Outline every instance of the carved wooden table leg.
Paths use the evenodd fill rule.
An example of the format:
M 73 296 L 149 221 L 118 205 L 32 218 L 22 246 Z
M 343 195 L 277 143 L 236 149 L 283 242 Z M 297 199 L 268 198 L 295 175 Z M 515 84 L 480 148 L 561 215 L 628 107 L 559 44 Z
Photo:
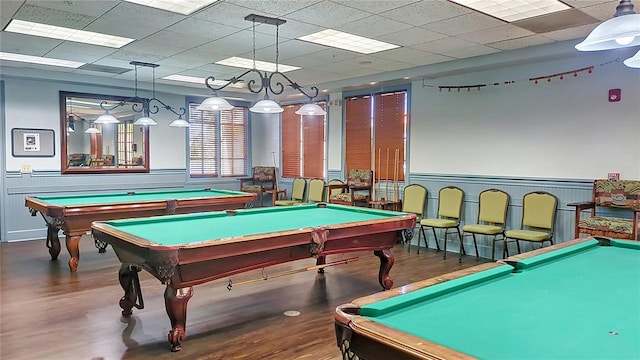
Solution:
M 56 260 L 61 250 L 60 240 L 58 234 L 59 230 L 57 226 L 51 224 L 47 224 L 47 236 L 46 245 L 49 250 L 50 255 L 52 260 Z
M 192 287 L 188 287 L 175 289 L 168 285 L 165 291 L 165 307 L 171 322 L 172 329 L 168 334 L 168 340 L 171 344 L 171 351 L 175 352 L 180 351 L 182 347 L 181 343 L 186 339 L 186 324 L 187 304 L 193 293 Z
M 125 318 L 132 314 L 132 308 L 135 307 L 139 309 L 143 309 L 144 305 L 141 292 L 138 273 L 141 269 L 137 266 L 127 265 L 123 264 L 119 271 L 119 282 L 124 291 L 124 295 L 119 302 L 120 307 L 123 309 L 122 314 Z
M 78 267 L 79 261 L 79 243 L 82 235 L 74 235 L 66 234 L 66 246 L 71 258 L 68 263 L 71 272 L 76 272 Z
M 317 258 L 316 265 L 322 265 L 326 264 L 326 256 L 318 256 Z M 318 273 L 324 273 L 324 268 L 320 268 L 319 270 L 318 268 Z
M 389 290 L 393 285 L 393 281 L 389 275 L 390 270 L 394 263 L 394 258 L 392 254 L 387 250 L 377 250 L 373 253 L 380 258 L 379 281 L 384 290 Z

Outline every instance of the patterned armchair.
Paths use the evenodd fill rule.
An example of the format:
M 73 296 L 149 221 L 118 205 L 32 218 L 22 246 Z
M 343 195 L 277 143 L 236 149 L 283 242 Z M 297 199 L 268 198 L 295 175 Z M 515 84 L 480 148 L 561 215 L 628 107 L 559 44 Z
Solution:
M 247 178 L 240 178 L 240 191 L 246 192 L 260 194 L 260 198 L 261 206 L 263 206 L 263 201 L 264 193 L 275 189 L 275 167 L 271 166 L 255 166 L 252 171 L 252 176 Z
M 348 174 L 346 184 L 329 185 L 329 203 L 349 205 L 364 204 L 364 206 L 368 206 L 368 201 L 372 198 L 373 178 L 373 170 L 351 169 Z M 344 192 L 336 194 L 332 190 L 340 188 L 344 190 Z
M 640 180 L 618 180 L 598 179 L 594 181 L 592 201 L 568 204 L 566 205 L 576 207 L 575 222 L 575 235 L 577 238 L 581 234 L 599 235 L 621 239 L 638 240 L 638 218 L 640 214 Z M 590 210 L 590 217 L 581 217 L 583 210 Z

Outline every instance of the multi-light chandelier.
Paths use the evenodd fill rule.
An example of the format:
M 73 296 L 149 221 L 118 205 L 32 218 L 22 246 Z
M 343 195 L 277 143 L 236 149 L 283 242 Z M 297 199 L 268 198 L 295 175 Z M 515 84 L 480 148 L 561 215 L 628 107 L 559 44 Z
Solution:
M 302 106 L 296 113 L 302 115 L 321 115 L 326 113 L 321 107 L 311 102 L 318 95 L 319 91 L 316 86 L 311 86 L 309 92 L 305 91 L 304 88 L 292 80 L 278 69 L 279 51 L 279 26 L 285 23 L 286 20 L 259 15 L 251 14 L 243 18 L 253 23 L 252 31 L 253 35 L 253 67 L 241 74 L 230 79 L 222 86 L 213 85 L 216 80 L 214 76 L 210 76 L 206 78 L 205 83 L 206 87 L 213 91 L 214 95 L 204 100 L 196 109 L 201 110 L 219 111 L 220 110 L 229 110 L 234 107 L 224 98 L 217 96 L 217 91 L 224 89 L 228 86 L 242 81 L 245 76 L 252 74 L 258 76 L 258 80 L 252 79 L 247 82 L 247 88 L 251 93 L 258 94 L 264 92 L 264 98 L 249 109 L 251 112 L 262 113 L 280 113 L 284 111 L 277 103 L 269 98 L 269 93 L 276 95 L 281 95 L 284 91 L 286 85 L 296 90 L 308 98 L 309 103 Z M 255 32 L 256 23 L 268 24 L 276 26 L 276 44 L 275 71 L 269 74 L 267 71 L 262 72 L 256 68 L 255 43 Z M 285 80 L 278 80 L 279 77 Z
M 617 7 L 613 18 L 606 21 L 597 26 L 584 40 L 574 47 L 580 51 L 593 51 L 608 50 L 636 46 L 640 46 L 640 14 L 636 14 L 631 0 L 621 0 Z M 640 68 L 640 51 L 634 56 L 628 59 L 624 60 L 624 64 L 630 67 Z
M 182 106 L 177 112 L 174 107 L 168 105 L 156 97 L 155 90 L 155 70 L 159 65 L 150 63 L 135 61 L 129 63 L 134 66 L 135 76 L 134 89 L 135 87 L 134 96 L 120 101 L 110 106 L 108 101 L 104 100 L 100 103 L 100 108 L 106 112 L 100 116 L 93 122 L 99 124 L 119 123 L 121 121 L 108 112 L 132 102 L 131 108 L 135 112 L 143 115 L 134 121 L 133 125 L 155 125 L 159 124 L 151 117 L 151 114 L 157 114 L 161 108 L 170 111 L 179 117 L 168 125 L 178 127 L 185 127 L 190 125 L 182 118 L 186 113 L 186 109 Z M 142 98 L 138 96 L 138 66 L 153 68 L 152 93 L 152 98 Z

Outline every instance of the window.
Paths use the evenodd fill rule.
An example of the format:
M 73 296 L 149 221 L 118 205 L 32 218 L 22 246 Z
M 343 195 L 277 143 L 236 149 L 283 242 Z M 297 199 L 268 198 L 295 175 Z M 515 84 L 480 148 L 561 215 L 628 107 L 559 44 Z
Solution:
M 323 115 L 309 116 L 308 115 L 302 116 L 294 113 L 299 109 L 301 105 L 284 106 L 284 111 L 282 115 L 282 178 L 289 178 L 303 177 L 308 178 L 324 178 L 325 150 L 325 121 L 326 117 Z M 325 103 L 318 103 L 319 106 L 325 108 Z
M 234 177 L 247 175 L 247 154 L 248 109 L 243 107 L 235 107 L 234 109 L 217 112 L 195 110 L 199 103 L 189 103 L 189 168 L 191 177 Z
M 353 169 L 374 169 L 376 179 L 391 181 L 404 181 L 405 165 L 405 148 L 407 113 L 407 91 L 399 91 L 347 98 L 345 100 L 345 141 L 346 171 Z
M 118 124 L 118 139 L 117 143 L 118 149 L 118 163 L 127 164 L 131 163 L 133 156 L 133 152 L 137 151 L 136 146 L 134 140 L 134 128 L 133 123 L 128 122 Z M 144 148 L 140 150 L 144 152 Z

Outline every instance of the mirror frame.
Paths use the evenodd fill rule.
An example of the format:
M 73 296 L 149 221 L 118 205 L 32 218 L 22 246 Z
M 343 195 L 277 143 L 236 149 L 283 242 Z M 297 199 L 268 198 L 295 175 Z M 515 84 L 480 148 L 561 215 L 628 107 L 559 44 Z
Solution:
M 139 166 L 126 168 L 126 167 L 121 168 L 117 167 L 109 168 L 73 167 L 68 167 L 67 128 L 67 106 L 66 101 L 68 97 L 74 97 L 95 98 L 100 100 L 121 101 L 127 101 L 132 102 L 132 98 L 128 97 L 87 93 L 60 91 L 59 96 L 60 122 L 60 148 L 61 170 L 62 174 L 99 174 L 122 173 L 149 173 L 149 127 L 141 125 L 144 130 L 144 166 Z M 144 101 L 147 99 L 135 98 L 136 102 Z

